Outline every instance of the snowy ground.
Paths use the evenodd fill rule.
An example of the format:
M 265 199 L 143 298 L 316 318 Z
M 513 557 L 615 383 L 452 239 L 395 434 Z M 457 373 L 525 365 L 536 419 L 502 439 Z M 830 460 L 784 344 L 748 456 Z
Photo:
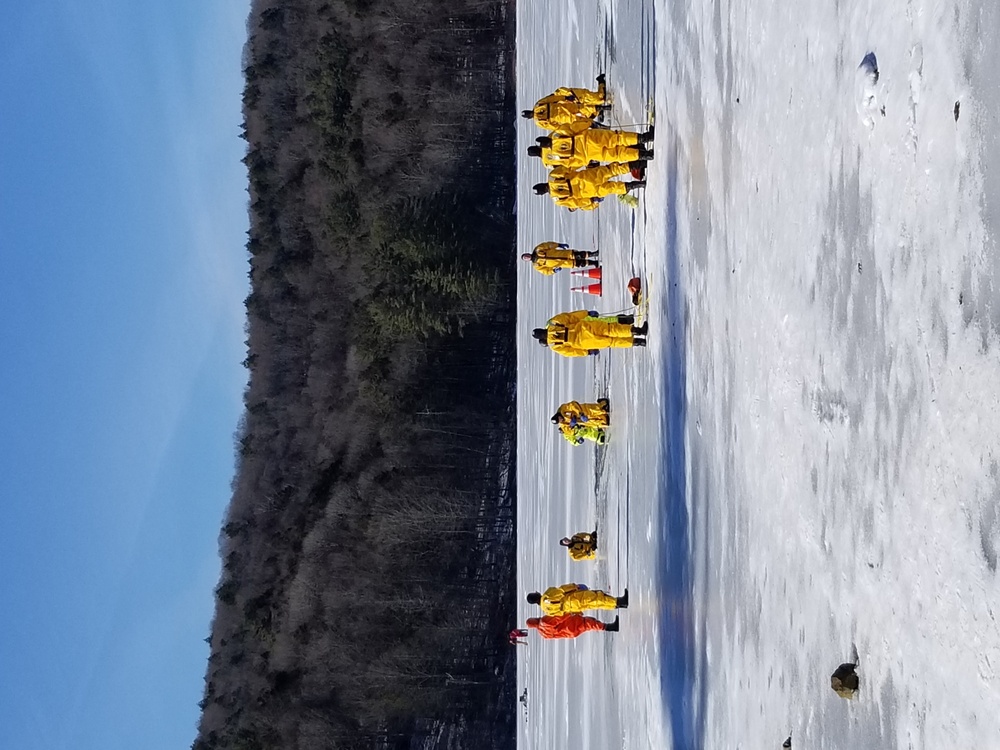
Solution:
M 792 731 L 796 747 L 1000 747 L 1000 605 L 997 567 L 1000 550 L 1000 262 L 995 241 L 1000 215 L 1000 5 L 992 0 L 953 3 L 894 0 L 782 3 L 531 0 L 518 7 L 518 87 L 522 108 L 560 85 L 588 86 L 602 69 L 616 100 L 611 120 L 626 126 L 648 121 L 655 100 L 656 157 L 637 211 L 608 198 L 597 212 L 569 214 L 529 191 L 544 175 L 538 160 L 520 160 L 519 239 L 523 250 L 549 238 L 602 251 L 606 276 L 603 301 L 569 292 L 570 279 L 520 272 L 519 584 L 524 592 L 573 580 L 633 595 L 619 633 L 521 647 L 518 680 L 530 692 L 518 733 L 521 748 L 775 748 Z M 533 344 L 528 333 L 557 311 L 596 307 L 609 313 L 627 307 L 626 278 L 645 276 L 651 289 L 650 347 L 567 361 Z M 613 441 L 604 449 L 568 446 L 547 421 L 559 402 L 608 395 L 613 403 Z M 604 536 L 598 563 L 571 564 L 556 540 L 596 524 Z M 829 674 L 858 649 L 862 694 L 849 704 L 829 690 Z M 520 153 L 541 131 L 519 119 Z M 859 64 L 870 51 L 877 57 L 878 80 Z M 536 613 L 522 602 L 521 620 Z

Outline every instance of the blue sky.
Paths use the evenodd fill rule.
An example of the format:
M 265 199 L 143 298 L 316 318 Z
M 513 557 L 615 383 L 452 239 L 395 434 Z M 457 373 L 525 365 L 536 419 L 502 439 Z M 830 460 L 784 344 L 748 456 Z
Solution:
M 246 294 L 246 180 L 240 131 L 241 55 L 249 0 L 102 0 L 54 2 L 7 3 L 0 32 L 0 348 L 0 452 L 0 748 L 32 750 L 188 747 L 195 736 L 218 569 L 217 542 L 233 469 L 233 439 L 245 381 L 242 300 Z

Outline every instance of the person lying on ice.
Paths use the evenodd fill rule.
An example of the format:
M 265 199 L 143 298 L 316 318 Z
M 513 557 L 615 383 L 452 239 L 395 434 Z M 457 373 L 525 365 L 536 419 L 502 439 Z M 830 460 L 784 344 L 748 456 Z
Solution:
M 595 311 L 580 310 L 575 312 L 566 312 L 555 316 L 548 321 L 545 328 L 534 328 L 532 335 L 542 346 L 546 346 L 556 353 L 568 357 L 579 357 L 597 354 L 601 349 L 612 348 L 629 348 L 633 346 L 646 347 L 647 322 L 640 327 L 633 326 L 634 320 L 633 315 L 601 316 Z
M 606 433 L 604 428 L 585 424 L 579 424 L 572 427 L 567 424 L 560 424 L 559 429 L 564 439 L 574 445 L 581 445 L 588 440 L 602 445 L 606 443 L 607 438 Z
M 583 532 L 575 534 L 571 537 L 565 537 L 560 540 L 559 545 L 568 548 L 569 555 L 573 561 L 580 561 L 593 559 L 596 557 L 597 545 L 597 529 L 592 532 Z
M 562 166 L 573 169 L 589 166 L 590 162 L 603 163 L 628 162 L 634 160 L 651 160 L 654 152 L 645 146 L 654 138 L 652 129 L 643 134 L 616 130 L 591 129 L 579 134 L 569 135 L 554 133 L 550 136 L 536 138 L 537 146 L 532 146 L 527 149 L 528 156 L 541 158 L 544 165 L 549 167 Z
M 579 613 L 588 610 L 628 608 L 628 592 L 626 588 L 621 597 L 614 597 L 603 591 L 597 590 L 592 591 L 581 585 L 571 583 L 560 586 L 547 588 L 544 593 L 534 592 L 527 594 L 526 601 L 530 604 L 539 604 L 544 615 L 553 615 Z
M 545 242 L 537 245 L 531 253 L 522 254 L 522 260 L 529 261 L 538 272 L 544 275 L 552 275 L 565 268 L 599 267 L 600 263 L 596 258 L 599 252 L 574 250 L 565 243 Z
M 645 181 L 615 181 L 614 177 L 630 174 L 632 169 L 641 170 L 647 165 L 644 161 L 636 160 L 626 164 L 614 163 L 604 166 L 590 167 L 576 171 L 561 166 L 553 168 L 550 172 L 547 182 L 534 185 L 533 190 L 538 195 L 550 195 L 557 205 L 574 210 L 594 210 L 605 196 L 612 195 L 623 195 L 632 190 L 645 187 Z
M 567 133 L 580 133 L 592 127 L 594 119 L 604 110 L 610 108 L 606 101 L 605 75 L 601 74 L 597 78 L 598 88 L 597 92 L 586 89 L 561 87 L 551 94 L 537 101 L 533 108 L 522 112 L 524 119 L 533 119 L 538 126 L 548 131 L 555 131 Z
M 604 623 L 598 619 L 577 614 L 568 614 L 555 616 L 544 616 L 540 618 L 528 618 L 526 624 L 528 628 L 536 630 L 543 639 L 575 638 L 586 632 L 595 631 L 619 632 L 619 617 L 610 623 Z

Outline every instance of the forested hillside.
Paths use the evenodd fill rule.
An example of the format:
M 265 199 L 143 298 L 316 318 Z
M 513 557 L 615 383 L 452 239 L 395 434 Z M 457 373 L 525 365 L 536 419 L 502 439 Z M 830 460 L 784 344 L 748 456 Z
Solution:
M 237 434 L 237 468 L 220 544 L 223 561 L 196 750 L 405 746 L 427 740 L 440 745 L 507 746 L 513 741 L 513 651 L 505 641 L 513 620 L 514 439 L 513 6 L 497 0 L 255 0 L 248 23 L 244 102 L 250 217 L 246 412 Z

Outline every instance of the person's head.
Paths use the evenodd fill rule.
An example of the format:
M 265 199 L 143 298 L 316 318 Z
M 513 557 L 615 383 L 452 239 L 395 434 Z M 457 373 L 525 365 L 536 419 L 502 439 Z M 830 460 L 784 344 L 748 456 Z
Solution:
M 535 328 L 532 333 L 532 337 L 538 341 L 540 345 L 547 346 L 547 329 L 543 328 Z
M 537 629 L 540 624 L 540 618 L 527 618 L 526 623 L 527 627 L 533 629 Z
M 545 195 L 549 193 L 549 187 L 548 183 L 540 183 L 533 186 L 533 190 L 536 195 Z
M 536 143 L 542 148 L 552 148 L 552 141 L 551 137 L 547 136 L 541 136 L 536 138 Z
M 527 154 L 532 157 L 538 158 L 542 157 L 542 148 L 539 146 L 531 146 L 527 148 Z
M 538 592 L 533 592 L 526 595 L 526 601 L 530 604 L 537 605 L 541 603 L 541 594 Z
M 559 542 L 560 546 L 568 547 L 572 545 L 572 540 L 567 537 L 563 537 Z
M 525 261 L 529 261 L 529 262 L 533 260 L 532 255 L 531 253 L 524 253 L 521 255 L 521 259 Z
M 521 114 L 522 118 L 527 119 L 532 119 L 534 115 L 533 110 L 527 109 L 529 110 L 523 110 Z
M 564 420 L 562 413 L 557 411 L 551 418 L 551 422 L 554 424 L 561 424 Z

